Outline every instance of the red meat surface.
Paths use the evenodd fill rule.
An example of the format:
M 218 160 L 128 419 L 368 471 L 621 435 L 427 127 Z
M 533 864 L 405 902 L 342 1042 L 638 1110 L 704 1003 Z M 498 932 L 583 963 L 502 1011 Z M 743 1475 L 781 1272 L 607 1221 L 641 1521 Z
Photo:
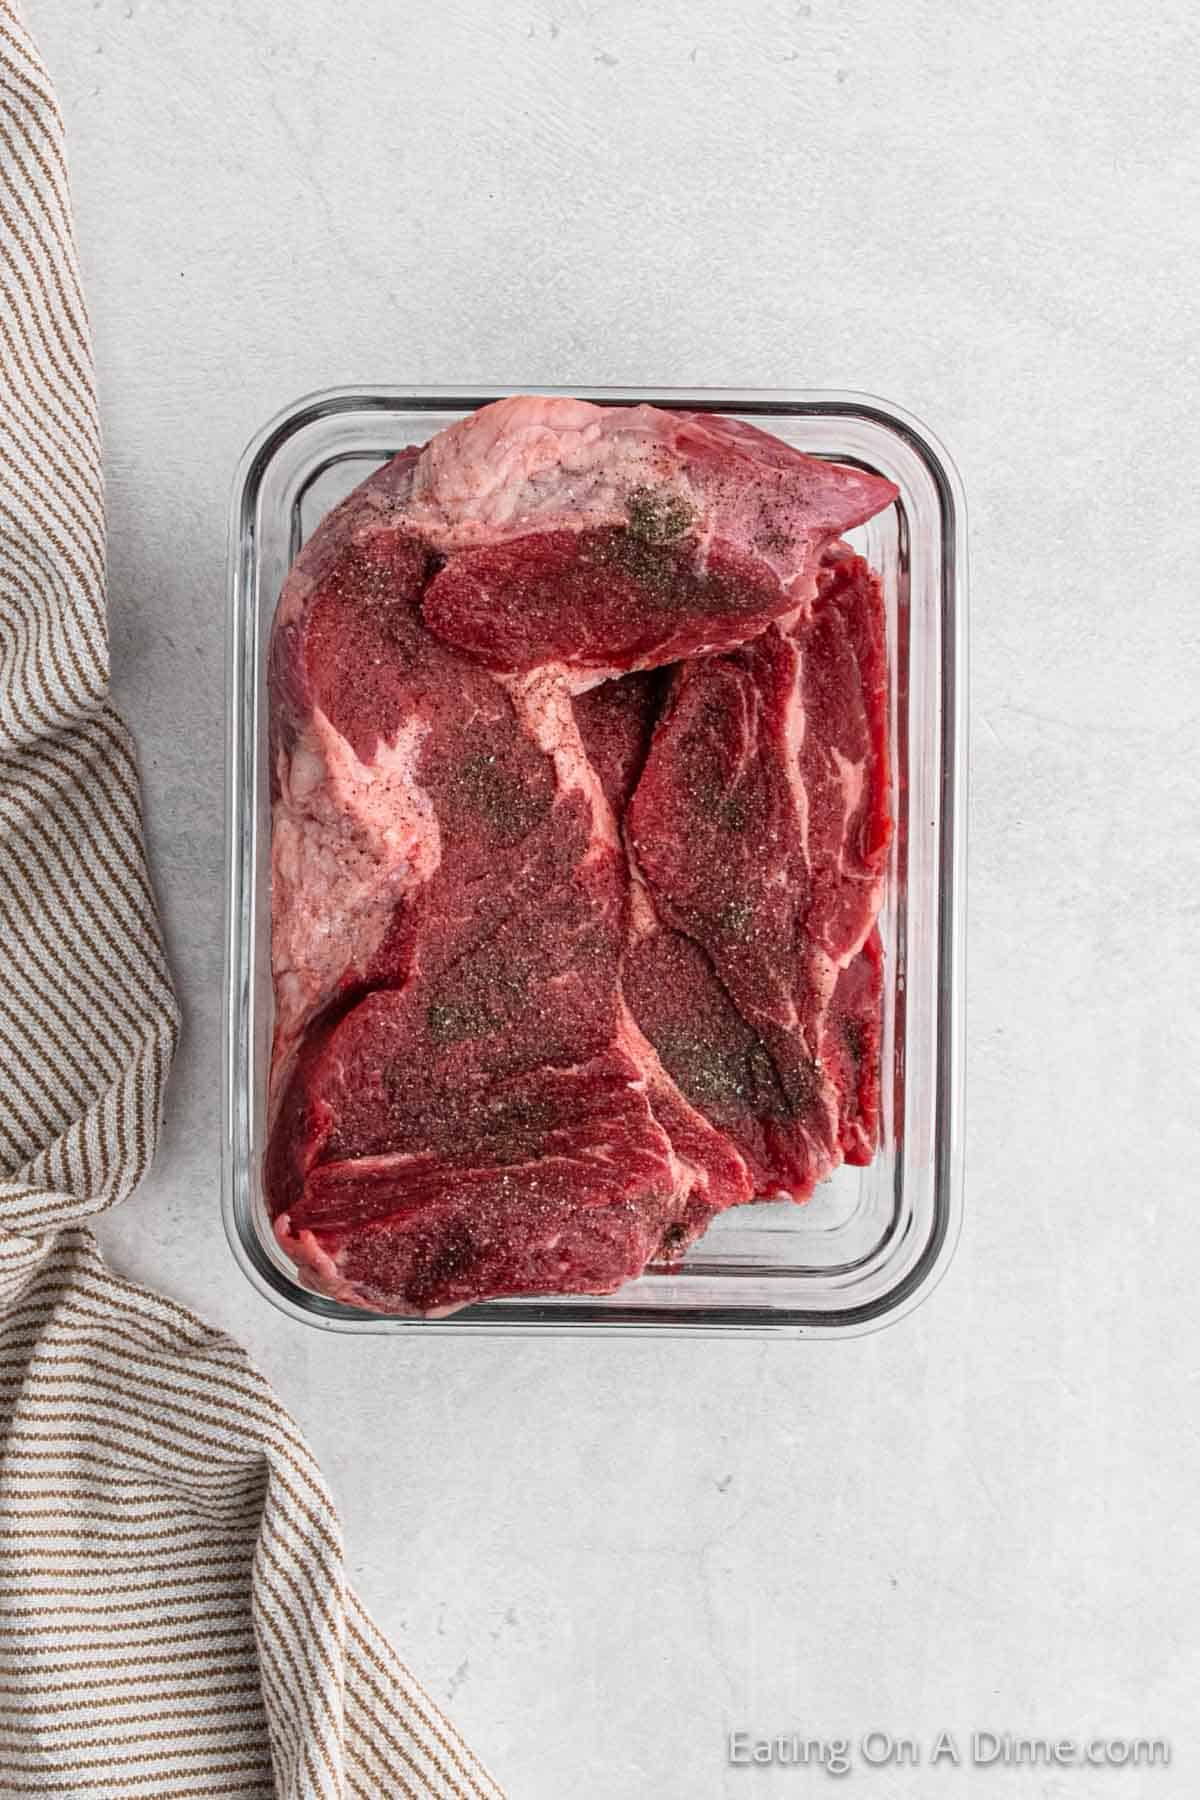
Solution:
M 636 673 L 608 681 L 573 698 L 573 710 L 585 752 L 600 781 L 608 801 L 618 819 L 622 818 L 641 774 L 669 684 L 662 671 Z
M 845 1162 L 866 1166 L 874 1155 L 880 1125 L 883 964 L 882 945 L 878 929 L 873 927 L 861 951 L 839 972 L 822 1032 L 822 1057 L 839 1094 L 839 1144 Z
M 678 1256 L 719 1210 L 771 1192 L 803 1193 L 842 1156 L 870 1157 L 878 1106 L 878 953 L 864 949 L 880 896 L 887 829 L 878 590 L 858 560 L 832 547 L 837 534 L 893 499 L 887 482 L 809 459 L 734 421 L 520 398 L 489 407 L 389 464 L 329 516 L 299 557 L 280 598 L 270 654 L 275 1024 L 264 1184 L 278 1236 L 315 1287 L 360 1306 L 435 1315 L 490 1295 L 609 1291 L 656 1259 Z M 797 707 L 815 720 L 802 741 L 789 734 Z
M 627 815 L 628 840 L 659 920 L 703 951 L 708 983 L 672 984 L 678 953 L 649 938 L 631 1001 L 635 1015 L 669 1067 L 679 1039 L 672 985 L 708 1035 L 686 1037 L 692 1055 L 716 1068 L 749 1055 L 742 1033 L 753 1032 L 756 1055 L 775 1080 L 743 1078 L 738 1117 L 730 1117 L 728 1093 L 720 1103 L 720 1125 L 748 1158 L 758 1192 L 802 1199 L 845 1157 L 847 1136 L 859 1151 L 877 1116 L 877 1094 L 856 1105 L 857 1131 L 842 1124 L 845 1057 L 831 1053 L 843 1040 L 827 1029 L 827 1012 L 839 982 L 845 982 L 845 1004 L 861 1013 L 872 990 L 865 965 L 853 982 L 842 971 L 857 963 L 882 901 L 888 844 L 884 623 L 880 585 L 863 560 L 839 544 L 825 557 L 812 616 L 768 629 L 735 652 L 688 660 L 680 667 Z M 708 991 L 715 982 L 729 999 L 738 1029 L 723 1024 Z M 663 967 L 663 993 L 656 992 L 651 966 Z M 877 1063 L 878 1032 L 868 1058 Z

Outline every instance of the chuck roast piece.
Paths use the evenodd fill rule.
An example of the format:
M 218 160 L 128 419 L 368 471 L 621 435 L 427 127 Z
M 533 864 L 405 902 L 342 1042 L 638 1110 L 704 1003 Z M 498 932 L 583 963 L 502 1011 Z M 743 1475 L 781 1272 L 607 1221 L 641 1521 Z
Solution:
M 412 513 L 450 555 L 424 596 L 423 615 L 435 634 L 497 671 L 516 675 L 559 664 L 573 688 L 582 690 L 602 674 L 652 667 L 743 643 L 776 617 L 807 609 L 815 590 L 819 556 L 832 537 L 868 519 L 894 498 L 892 486 L 876 477 L 807 457 L 750 426 L 721 416 L 668 413 L 648 407 L 600 409 L 576 401 L 514 399 L 486 409 L 430 447 L 414 474 Z
M 680 668 L 627 815 L 628 839 L 660 926 L 642 935 L 627 988 L 635 1015 L 672 1076 L 745 1154 L 757 1192 L 803 1199 L 845 1157 L 868 1161 L 878 1117 L 879 949 L 874 927 L 883 894 L 889 838 L 884 617 L 879 583 L 862 559 L 839 544 L 824 559 L 813 613 L 798 624 L 774 625 L 737 651 L 688 661 Z M 680 977 L 678 933 L 687 937 L 691 978 Z
M 869 1154 L 875 1128 L 878 991 L 863 951 L 880 891 L 871 870 L 886 840 L 886 776 L 855 738 L 874 635 L 863 611 L 869 580 L 832 540 L 895 496 L 886 481 L 803 457 L 752 428 L 718 418 L 529 398 L 498 402 L 392 461 L 329 516 L 298 558 L 280 597 L 270 655 L 275 1024 L 264 1182 L 278 1236 L 315 1286 L 361 1307 L 437 1314 L 486 1296 L 609 1291 L 656 1259 L 679 1255 L 718 1211 L 768 1191 L 801 1191 L 841 1155 Z M 759 908 L 745 954 L 733 957 L 687 863 L 730 848 L 721 905 Z M 757 717 L 763 755 L 751 773 L 737 723 L 705 725 L 696 704 L 723 707 L 737 690 L 737 720 Z M 793 703 L 814 719 L 804 770 L 781 739 Z M 794 783 L 811 783 L 814 824 L 807 857 L 798 855 Z M 752 867 L 767 815 L 777 818 L 787 849 Z M 827 989 L 798 1030 L 801 971 Z M 829 637 L 827 693 L 803 647 Z M 681 746 L 699 731 L 705 746 L 695 778 L 683 771 Z M 792 931 L 787 968 L 768 967 L 767 949 Z M 741 836 L 720 837 L 741 808 Z

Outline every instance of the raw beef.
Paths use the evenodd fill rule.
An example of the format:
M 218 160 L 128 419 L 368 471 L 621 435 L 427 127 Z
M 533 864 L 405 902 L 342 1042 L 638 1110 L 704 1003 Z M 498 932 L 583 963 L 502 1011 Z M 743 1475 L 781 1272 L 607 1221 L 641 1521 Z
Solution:
M 752 1118 L 782 1109 L 781 1141 L 792 1132 L 782 1056 L 763 1055 L 759 1021 L 739 1011 L 702 939 L 664 930 L 642 870 L 631 865 L 621 819 L 634 814 L 665 690 L 749 637 L 737 656 L 786 654 L 820 618 L 829 581 L 820 560 L 837 534 L 892 500 L 885 481 L 808 459 L 734 422 L 541 398 L 499 402 L 391 462 L 329 517 L 299 557 L 281 596 L 271 650 L 275 1027 L 264 1181 L 278 1236 L 317 1287 L 362 1306 L 437 1314 L 486 1295 L 608 1291 L 658 1257 L 677 1255 L 720 1209 L 751 1199 L 777 1151 L 750 1154 L 722 1108 L 721 1076 L 690 1070 L 675 1039 L 642 991 L 666 992 L 665 963 L 702 962 L 711 1005 L 753 1041 L 746 1056 L 774 1103 L 753 1092 Z M 856 1082 L 853 1145 L 869 1134 L 863 984 L 820 1022 Z M 675 674 L 617 672 L 654 670 L 685 655 L 701 659 Z
M 813 944 L 834 963 L 842 967 L 863 944 L 882 901 L 891 831 L 887 758 L 887 676 L 884 611 L 880 583 L 863 559 L 838 544 L 823 559 L 811 625 L 793 635 L 802 660 L 800 707 L 804 719 L 798 766 L 805 796 L 807 852 L 814 889 L 807 925 Z
M 880 1113 L 880 1067 L 883 973 L 882 945 L 878 929 L 873 927 L 861 951 L 839 971 L 823 1027 L 821 1055 L 839 1095 L 839 1144 L 843 1158 L 848 1164 L 865 1165 L 871 1161 L 877 1143 Z
M 688 661 L 680 669 L 627 815 L 630 847 L 650 893 L 656 926 L 644 935 L 625 986 L 635 1015 L 684 1091 L 697 1072 L 715 1088 L 711 1106 L 698 1102 L 747 1157 L 757 1192 L 802 1199 L 846 1156 L 869 1157 L 878 1112 L 877 1036 L 867 1015 L 878 1000 L 878 954 L 862 955 L 881 902 L 890 829 L 887 795 L 884 623 L 879 583 L 862 559 L 838 545 L 824 558 L 812 616 L 771 626 L 737 651 Z M 679 932 L 689 940 L 690 978 L 680 978 Z
M 502 673 L 529 673 L 553 664 L 578 692 L 602 675 L 661 665 L 746 641 L 774 618 L 807 608 L 814 594 L 819 557 L 832 535 L 866 521 L 895 495 L 879 478 L 802 456 L 755 428 L 718 416 L 672 414 L 645 407 L 601 410 L 580 402 L 515 400 L 488 408 L 432 446 L 415 471 L 411 515 L 441 548 L 456 552 L 431 583 L 422 610 L 435 634 Z
M 728 1088 L 732 1043 L 747 1074 L 738 1089 L 754 1141 L 723 1108 L 721 1125 L 750 1160 L 758 1192 L 806 1196 L 837 1159 L 837 1096 L 822 1073 L 818 1055 L 820 1023 L 808 985 L 810 954 L 805 926 L 812 890 L 805 853 L 805 796 L 797 763 L 802 737 L 799 651 L 775 625 L 736 652 L 688 662 L 681 668 L 628 814 L 629 843 L 661 921 L 699 948 L 737 1023 L 737 1037 L 718 1031 L 716 1004 L 693 1007 L 709 1029 L 698 1041 L 686 1037 L 683 1061 L 707 1072 L 722 1089 Z M 663 1049 L 658 1019 L 651 1025 L 638 1007 L 649 1004 L 654 971 L 679 959 L 650 935 L 643 956 L 644 974 L 632 1007 L 670 1070 L 679 1053 L 673 1029 Z M 750 1079 L 748 1057 L 761 1074 Z
M 623 818 L 645 763 L 656 722 L 662 710 L 669 683 L 663 671 L 635 673 L 607 681 L 573 698 L 573 712 L 586 754 L 618 819 Z

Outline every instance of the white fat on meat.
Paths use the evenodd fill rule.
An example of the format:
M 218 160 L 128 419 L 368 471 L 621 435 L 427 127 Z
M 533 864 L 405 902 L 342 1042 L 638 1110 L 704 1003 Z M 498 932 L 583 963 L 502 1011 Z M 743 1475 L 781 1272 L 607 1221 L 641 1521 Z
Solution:
M 278 761 L 279 797 L 275 806 L 272 848 L 273 918 L 272 961 L 276 984 L 276 1037 L 273 1061 L 276 1076 L 306 1021 L 325 1003 L 348 968 L 365 970 L 382 940 L 400 898 L 432 877 L 441 860 L 440 830 L 432 801 L 417 779 L 417 763 L 427 727 L 416 720 L 405 724 L 390 742 L 380 742 L 374 757 L 365 763 L 318 708 L 289 756 L 281 750 Z
M 598 776 L 586 752 L 571 701 L 567 670 L 560 664 L 546 664 L 526 677 L 496 678 L 509 693 L 518 722 L 553 764 L 557 791 L 561 798 L 578 791 L 587 803 L 593 820 L 587 859 L 622 849 L 619 831 Z
M 700 523 L 704 547 L 717 538 L 750 551 L 794 591 L 797 609 L 805 609 L 815 587 L 815 549 L 833 536 L 866 521 L 885 503 L 890 485 L 874 476 L 812 458 L 740 421 L 714 415 L 669 413 L 646 405 L 607 408 L 560 396 L 519 395 L 489 405 L 433 438 L 412 466 L 411 485 L 399 500 L 404 522 L 443 553 L 538 532 L 594 529 L 628 523 L 631 496 L 641 492 L 669 493 Z

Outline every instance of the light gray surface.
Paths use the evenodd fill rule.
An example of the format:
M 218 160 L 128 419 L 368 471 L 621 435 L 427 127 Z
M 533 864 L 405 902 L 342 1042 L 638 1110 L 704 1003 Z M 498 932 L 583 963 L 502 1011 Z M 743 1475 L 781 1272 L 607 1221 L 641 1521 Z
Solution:
M 154 1178 L 102 1235 L 119 1268 L 191 1303 L 247 1343 L 311 1435 L 342 1508 L 354 1580 L 399 1645 L 519 1800 L 665 1800 L 822 1791 L 827 1776 L 726 1769 L 724 1730 L 931 1734 L 940 1726 L 1065 1734 L 1162 1732 L 1175 1741 L 1170 1773 L 988 1772 L 994 1795 L 1187 1795 L 1200 1789 L 1197 1232 L 1197 510 L 1198 45 L 1189 4 L 787 4 L 363 1 L 106 0 L 65 7 L 30 1 L 66 114 L 107 435 L 116 688 L 141 744 L 154 860 L 187 1021 L 164 1146 Z M 246 1285 L 225 1248 L 218 1211 L 223 556 L 228 483 L 245 439 L 299 392 L 354 379 L 783 384 L 874 390 L 926 416 L 960 461 L 972 518 L 975 794 L 971 852 L 967 1222 L 956 1265 L 929 1304 L 889 1332 L 848 1343 L 339 1341 L 284 1321 Z M 852 1775 L 848 1787 L 891 1800 L 976 1795 L 985 1777 L 945 1768 Z

